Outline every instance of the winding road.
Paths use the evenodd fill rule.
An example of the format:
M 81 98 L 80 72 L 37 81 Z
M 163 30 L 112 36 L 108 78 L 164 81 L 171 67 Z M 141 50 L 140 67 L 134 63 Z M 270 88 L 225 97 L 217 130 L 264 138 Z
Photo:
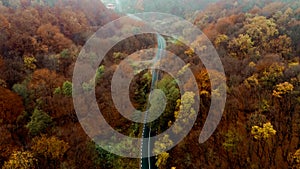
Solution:
M 154 144 L 155 143 L 151 140 L 151 127 L 150 127 L 149 123 L 146 123 L 148 117 L 148 113 L 149 107 L 150 105 L 148 100 L 147 107 L 147 109 L 144 121 L 142 137 L 141 146 L 141 156 L 146 158 L 142 158 L 141 161 L 141 169 L 153 169 L 157 168 L 155 165 L 155 160 L 156 162 L 155 156 L 151 157 L 152 152 Z M 158 49 L 156 53 L 156 55 L 152 61 L 152 65 L 155 65 L 164 55 L 164 50 L 166 47 L 166 42 L 164 38 L 161 35 L 157 34 L 156 38 L 157 36 Z M 157 80 L 158 80 L 159 70 L 155 69 L 153 69 L 152 72 L 152 79 L 151 84 L 150 93 L 156 88 Z M 143 138 L 150 138 L 147 143 L 145 140 Z
M 147 103 L 146 113 L 144 119 L 144 123 L 142 133 L 141 144 L 141 158 L 140 168 L 143 169 L 156 169 L 155 163 L 156 161 L 155 156 L 151 156 L 154 144 L 154 143 L 151 139 L 151 127 L 148 122 L 146 124 L 149 113 L 148 113 L 150 106 L 149 99 Z M 161 35 L 157 33 L 156 35 L 157 43 L 157 48 L 156 56 L 149 62 L 152 62 L 152 66 L 153 66 L 158 63 L 160 59 L 164 56 L 164 51 L 166 47 L 166 40 Z M 156 87 L 156 86 L 158 79 L 159 74 L 159 70 L 155 69 L 152 69 L 152 78 L 151 83 L 150 94 Z M 121 13 L 122 11 L 122 6 L 119 0 L 115 0 L 117 8 Z M 127 14 L 127 16 L 131 17 L 133 19 L 142 21 L 141 19 L 131 14 Z M 149 138 L 147 142 L 142 138 Z M 144 158 L 142 158 L 142 157 L 146 157 Z

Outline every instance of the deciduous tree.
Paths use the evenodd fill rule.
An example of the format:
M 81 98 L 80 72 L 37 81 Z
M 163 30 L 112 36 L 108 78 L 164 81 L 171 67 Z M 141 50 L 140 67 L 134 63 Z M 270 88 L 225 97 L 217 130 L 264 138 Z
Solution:
M 35 154 L 41 155 L 42 156 L 47 159 L 60 159 L 70 147 L 66 141 L 61 140 L 54 136 L 48 137 L 45 135 L 40 136 L 42 137 L 37 137 L 33 139 L 33 145 L 31 148 Z
M 4 124 L 12 124 L 16 122 L 17 118 L 24 110 L 23 101 L 22 103 L 22 98 L 13 92 L 9 90 L 2 87 L 0 87 L 0 119 L 2 119 Z
M 38 160 L 34 157 L 33 153 L 32 153 L 28 151 L 17 151 L 13 152 L 8 161 L 5 162 L 2 168 L 3 169 L 32 169 L 37 168 L 37 166 Z
M 64 81 L 64 78 L 60 75 L 53 71 L 51 71 L 47 69 L 38 69 L 33 72 L 32 77 L 28 85 L 28 88 L 34 92 L 35 98 L 38 98 L 48 96 L 52 96 L 53 94 L 54 89 L 62 85 Z
M 51 53 L 51 52 L 58 53 L 62 51 L 64 49 L 66 49 L 70 47 L 72 43 L 72 41 L 64 36 L 64 34 L 62 34 L 57 26 L 54 26 L 48 23 L 48 24 L 41 25 L 37 30 L 37 34 L 41 40 L 40 45 L 39 45 L 41 50 L 48 53 L 48 52 Z

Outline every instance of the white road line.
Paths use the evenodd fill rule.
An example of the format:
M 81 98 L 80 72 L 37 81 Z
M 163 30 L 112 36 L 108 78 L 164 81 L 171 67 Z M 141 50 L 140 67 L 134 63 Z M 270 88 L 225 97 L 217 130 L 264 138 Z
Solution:
M 151 158 L 150 153 L 150 143 L 151 139 L 150 138 L 151 128 L 149 127 L 150 130 L 149 131 L 148 144 L 148 165 L 149 169 L 151 169 L 151 166 L 150 163 L 151 165 L 150 156 Z

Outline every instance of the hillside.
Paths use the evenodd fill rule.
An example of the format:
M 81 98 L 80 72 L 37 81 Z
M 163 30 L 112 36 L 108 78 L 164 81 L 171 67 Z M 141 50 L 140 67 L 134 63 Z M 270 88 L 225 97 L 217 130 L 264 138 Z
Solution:
M 153 130 L 151 134 L 161 134 L 173 125 L 178 118 L 196 116 L 196 120 L 189 134 L 172 149 L 155 157 L 155 165 L 160 169 L 178 169 L 193 168 L 197 169 L 234 168 L 300 168 L 300 118 L 299 114 L 300 108 L 300 2 L 289 0 L 258 0 L 254 1 L 244 0 L 223 0 L 213 3 L 195 0 L 157 1 L 152 2 L 145 0 L 142 5 L 144 9 L 122 4 L 130 7 L 122 12 L 130 13 L 146 11 L 164 12 L 176 15 L 189 21 L 206 35 L 194 37 L 193 47 L 183 43 L 183 37 L 161 36 L 166 42 L 165 49 L 185 62 L 185 67 L 172 60 L 165 60 L 162 64 L 170 64 L 172 68 L 185 72 L 187 68 L 192 71 L 199 94 L 192 90 L 193 77 L 182 84 L 183 88 L 188 91 L 181 96 L 179 80 L 162 70 L 155 78 L 157 88 L 164 92 L 167 101 L 161 116 L 149 124 Z M 74 66 L 80 54 L 89 54 L 83 63 L 92 64 L 97 61 L 97 54 L 84 47 L 90 37 L 100 28 L 125 15 L 124 13 L 107 9 L 100 0 L 47 0 L 43 1 L 19 0 L 1 0 L 0 6 L 0 165 L 3 169 L 14 168 L 28 168 L 108 169 L 139 168 L 141 159 L 135 158 L 128 158 L 115 155 L 105 150 L 93 141 L 80 123 L 73 104 L 73 98 L 77 97 L 81 103 L 81 109 L 88 113 L 94 110 L 90 100 L 80 99 L 80 94 L 91 91 L 94 86 L 97 105 L 107 122 L 115 130 L 125 135 L 137 138 L 142 136 L 143 125 L 127 119 L 118 111 L 112 97 L 111 84 L 115 72 L 120 69 L 125 72 L 122 77 L 126 77 L 133 68 L 138 66 L 130 62 L 122 67 L 117 67 L 128 57 L 136 61 L 141 58 L 152 59 L 160 45 L 155 33 L 137 34 L 118 42 L 106 54 L 102 62 L 96 66 L 95 78 L 86 80 L 80 87 L 82 93 L 72 93 Z M 136 73 L 129 86 L 129 98 L 134 108 L 143 112 L 149 107 L 148 99 L 153 83 L 153 71 L 144 70 Z M 202 144 L 198 142 L 199 136 L 209 112 L 213 92 L 217 93 L 227 92 L 225 108 L 221 120 L 212 136 Z M 119 31 L 130 32 L 137 27 L 143 28 L 143 24 L 133 18 L 128 17 L 125 23 L 115 21 L 113 29 L 106 30 L 105 34 L 97 35 L 101 42 L 93 47 L 97 50 L 104 47 L 121 35 Z M 207 37 L 216 50 L 224 68 L 226 78 L 216 70 L 208 70 L 196 53 L 206 49 L 208 45 L 202 42 Z M 117 144 L 107 143 L 108 148 L 130 154 L 132 147 L 140 147 L 132 142 L 121 142 Z M 193 29 L 181 28 L 182 23 L 167 23 L 169 20 L 161 20 L 169 31 L 180 30 L 182 34 L 191 36 Z M 174 141 L 171 134 L 164 139 L 153 143 L 155 151 L 161 151 Z M 190 104 L 194 103 L 197 94 L 200 98 L 199 111 L 195 112 Z M 160 107 L 159 99 L 151 103 L 155 112 Z M 181 133 L 185 125 L 176 127 L 172 134 Z M 219 80 L 226 80 L 226 86 L 218 85 Z M 82 71 L 82 79 L 87 78 L 86 72 Z M 209 72 L 214 74 L 215 79 L 210 79 Z M 120 97 L 124 94 L 118 90 Z M 104 131 L 96 131 L 109 135 Z M 129 110 L 124 106 L 124 111 Z M 129 115 L 134 112 L 128 111 Z

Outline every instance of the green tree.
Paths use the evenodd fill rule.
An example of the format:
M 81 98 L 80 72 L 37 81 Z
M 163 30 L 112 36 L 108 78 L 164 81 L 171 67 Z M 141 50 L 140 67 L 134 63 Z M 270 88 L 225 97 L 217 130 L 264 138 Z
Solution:
M 61 87 L 57 87 L 56 89 L 55 87 L 53 94 L 61 94 L 62 92 L 61 91 Z
M 238 145 L 242 140 L 241 136 L 238 134 L 236 130 L 229 130 L 225 135 L 225 141 L 223 142 L 223 146 L 226 151 L 231 152 L 234 154 L 237 154 L 237 149 Z
M 158 90 L 153 90 L 151 93 L 149 100 L 149 104 L 151 105 L 148 111 L 148 115 L 150 119 L 156 119 L 158 117 L 158 113 L 163 113 L 164 109 L 165 109 L 166 99 L 164 96 L 164 93 Z
M 70 51 L 67 49 L 63 49 L 60 53 L 60 57 L 66 59 L 70 57 Z
M 177 103 L 175 102 L 179 99 L 180 95 L 180 92 L 178 88 L 177 83 L 175 79 L 168 75 L 167 75 L 163 77 L 163 79 L 158 82 L 157 87 L 159 89 L 163 91 L 165 95 L 167 102 L 164 113 L 160 116 L 159 120 L 155 120 L 155 121 L 151 123 L 153 129 L 158 129 L 158 132 L 163 131 L 168 127 L 168 122 L 172 119 L 174 119 L 174 113 L 176 106 Z
M 69 81 L 67 81 L 63 83 L 62 89 L 62 93 L 66 96 L 72 96 L 72 83 Z
M 95 163 L 103 168 L 113 168 L 116 160 L 117 160 L 118 156 L 111 153 L 105 150 L 100 146 L 94 143 L 90 143 L 94 145 L 91 146 L 94 147 L 96 151 L 96 157 L 94 161 Z
M 22 97 L 24 102 L 25 107 L 26 106 L 28 105 L 30 100 L 29 95 L 30 95 L 30 91 L 28 90 L 26 85 L 28 84 L 26 80 L 24 81 L 23 82 L 19 84 L 19 83 L 13 85 L 12 90 Z
M 95 80 L 97 84 L 102 77 L 103 77 L 105 71 L 105 67 L 106 66 L 102 65 L 97 69 L 95 79 Z
M 237 166 L 241 157 L 240 155 L 242 154 L 243 150 L 243 138 L 241 134 L 239 133 L 238 129 L 231 127 L 224 136 L 225 139 L 222 145 L 225 150 L 226 151 L 229 164 L 229 168 L 238 168 Z
M 38 135 L 39 133 L 44 132 L 47 127 L 51 125 L 52 121 L 52 118 L 46 113 L 42 111 L 37 108 L 36 108 L 33 113 L 30 121 L 26 126 L 29 130 L 30 134 L 34 135 Z

